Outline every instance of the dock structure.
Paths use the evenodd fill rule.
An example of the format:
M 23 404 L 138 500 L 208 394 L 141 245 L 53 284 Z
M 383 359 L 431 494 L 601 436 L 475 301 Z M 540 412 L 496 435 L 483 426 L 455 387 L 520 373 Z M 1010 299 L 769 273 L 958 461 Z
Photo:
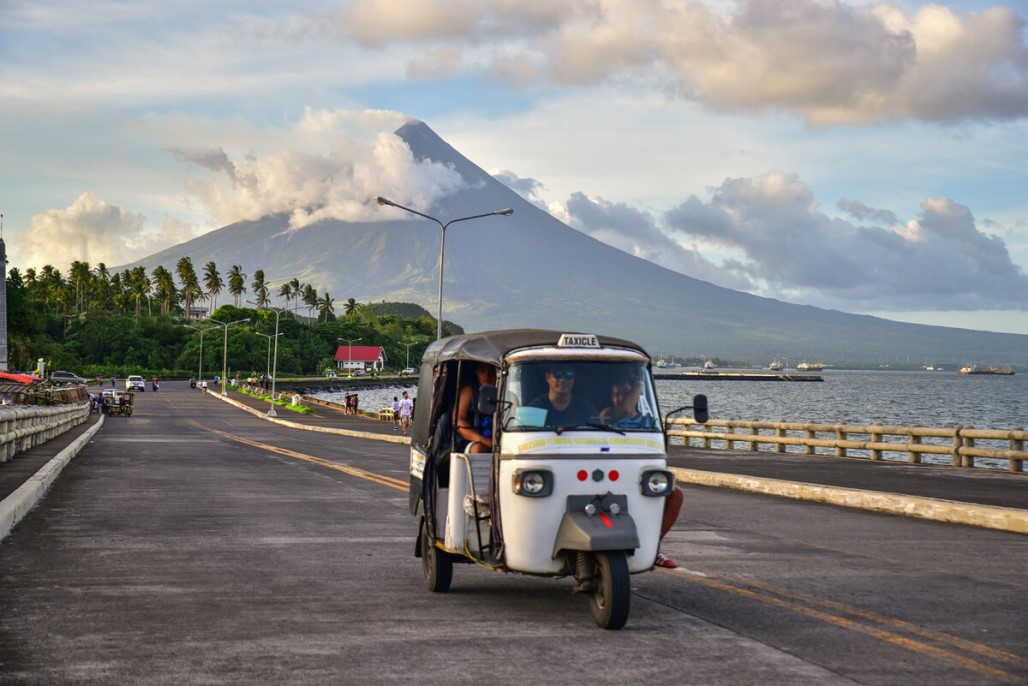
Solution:
M 752 373 L 740 372 L 711 372 L 700 372 L 654 373 L 653 378 L 658 380 L 725 381 L 781 381 L 804 382 L 823 382 L 823 376 L 812 374 L 795 374 L 775 372 L 771 373 L 757 372 Z

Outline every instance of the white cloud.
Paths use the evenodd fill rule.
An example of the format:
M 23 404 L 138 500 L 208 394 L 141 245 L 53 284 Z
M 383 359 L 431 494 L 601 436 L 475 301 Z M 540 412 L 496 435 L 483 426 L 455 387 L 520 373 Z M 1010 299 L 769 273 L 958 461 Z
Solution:
M 169 218 L 156 230 L 145 229 L 143 216 L 105 202 L 90 192 L 81 194 L 68 208 L 48 210 L 31 217 L 28 227 L 10 247 L 11 266 L 23 269 L 33 267 L 37 269 L 48 264 L 65 271 L 73 261 L 84 261 L 93 265 L 103 262 L 110 266 L 122 264 L 138 258 L 140 254 L 147 254 L 190 239 L 194 236 L 193 227 Z
M 878 225 L 873 222 L 892 218 L 892 214 L 850 201 L 846 205 L 868 223 L 856 224 L 824 214 L 810 189 L 796 175 L 774 172 L 757 177 L 725 180 L 707 203 L 694 196 L 667 212 L 664 219 L 672 231 L 702 239 L 744 256 L 729 267 L 764 285 L 764 294 L 791 300 L 851 310 L 969 310 L 1026 309 L 1028 275 L 1012 261 L 1003 239 L 980 231 L 969 208 L 946 198 L 928 198 L 921 204 L 921 216 L 900 225 Z

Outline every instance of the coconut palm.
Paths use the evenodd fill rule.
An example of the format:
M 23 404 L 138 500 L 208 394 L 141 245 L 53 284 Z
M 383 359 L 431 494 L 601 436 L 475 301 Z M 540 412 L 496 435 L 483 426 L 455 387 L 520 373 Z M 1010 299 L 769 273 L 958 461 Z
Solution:
M 319 314 L 319 322 L 323 317 L 325 322 L 329 321 L 330 316 L 334 316 L 334 302 L 327 291 L 322 297 L 318 298 L 317 302 L 317 306 Z
M 318 304 L 318 294 L 316 289 L 310 284 L 305 284 L 302 290 L 302 299 L 308 310 L 308 318 L 309 320 L 313 319 L 313 310 L 317 308 Z
M 69 274 L 69 281 L 73 284 L 76 310 L 80 313 L 85 312 L 88 308 L 88 294 L 92 276 L 91 269 L 88 262 L 80 261 L 77 260 L 72 262 Z
M 160 310 L 162 315 L 166 315 L 170 314 L 172 303 L 177 300 L 177 290 L 175 284 L 173 275 L 164 267 L 160 265 L 152 271 L 152 278 L 156 286 L 156 295 L 160 304 Z
M 196 295 L 200 290 L 199 282 L 190 258 L 184 255 L 176 264 L 176 272 L 182 286 L 182 293 L 185 316 L 186 319 L 192 319 L 192 302 Z
M 267 307 L 269 300 L 269 291 L 265 279 L 265 274 L 263 270 L 259 269 L 254 272 L 254 280 L 251 285 L 251 289 L 254 295 L 256 304 L 260 308 Z
M 291 282 L 287 281 L 281 285 L 278 291 L 278 295 L 284 298 L 285 302 L 285 309 L 289 309 L 290 300 L 291 300 L 294 294 Z
M 247 275 L 243 273 L 240 265 L 233 265 L 228 272 L 228 290 L 234 297 L 234 303 L 236 307 L 240 307 L 242 296 L 246 291 L 245 282 Z
M 217 297 L 222 290 L 225 284 L 218 271 L 214 261 L 208 261 L 204 268 L 204 280 L 203 284 L 208 296 L 211 300 L 211 313 L 217 308 Z
M 344 311 L 345 315 L 349 317 L 353 317 L 357 313 L 361 306 L 353 297 L 347 299 L 344 307 Z

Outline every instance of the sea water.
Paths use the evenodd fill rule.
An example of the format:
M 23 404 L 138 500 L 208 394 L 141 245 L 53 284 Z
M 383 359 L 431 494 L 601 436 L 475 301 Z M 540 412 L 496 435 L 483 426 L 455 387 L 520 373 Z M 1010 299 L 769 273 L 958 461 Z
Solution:
M 690 403 L 692 396 L 701 393 L 707 395 L 711 419 L 836 423 L 862 425 L 874 423 L 896 426 L 950 427 L 957 424 L 985 429 L 1005 429 L 1028 426 L 1028 373 L 1010 376 L 990 375 L 961 375 L 956 372 L 845 371 L 825 370 L 819 373 L 824 382 L 658 380 L 655 384 L 663 414 Z M 417 396 L 416 381 L 353 389 L 359 396 L 361 409 L 374 411 L 390 405 L 405 389 L 413 399 Z M 342 403 L 346 392 L 313 394 L 321 399 Z

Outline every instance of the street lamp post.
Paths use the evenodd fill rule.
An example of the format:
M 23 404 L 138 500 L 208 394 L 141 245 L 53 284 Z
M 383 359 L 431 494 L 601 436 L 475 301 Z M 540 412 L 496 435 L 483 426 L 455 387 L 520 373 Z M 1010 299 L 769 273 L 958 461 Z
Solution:
M 202 328 L 189 325 L 185 325 L 186 327 L 200 332 L 200 344 L 199 353 L 198 372 L 197 383 L 202 382 L 202 370 L 203 348 L 203 336 L 207 329 Z
M 362 338 L 350 339 L 339 338 L 336 340 L 342 341 L 346 341 L 348 344 L 348 363 L 347 361 L 348 376 L 352 378 L 352 343 L 357 342 L 362 340 Z
M 474 219 L 492 216 L 509 216 L 513 213 L 512 209 L 508 208 L 480 214 L 453 219 L 445 223 L 436 218 L 407 207 L 398 204 L 380 196 L 375 201 L 382 206 L 391 206 L 430 220 L 435 222 L 441 227 L 441 235 L 439 265 L 438 299 L 437 316 L 437 340 L 442 338 L 442 313 L 443 291 L 443 276 L 445 233 L 447 227 L 454 223 Z
M 272 339 L 283 334 L 277 333 L 273 335 L 257 331 L 255 331 L 256 334 L 268 338 L 268 345 L 266 367 L 266 373 L 270 376 L 272 372 L 271 361 L 271 347 Z
M 250 321 L 250 318 L 242 319 L 227 323 L 209 318 L 208 321 L 221 325 L 224 329 L 223 365 L 223 368 L 221 378 L 221 395 L 223 396 L 227 395 L 226 390 L 227 362 L 227 332 L 229 327 L 233 325 L 245 322 Z
M 273 337 L 275 340 L 273 363 L 272 361 L 270 406 L 266 416 L 271 417 L 277 417 L 277 413 L 274 408 L 275 394 L 275 387 L 277 376 L 277 352 L 279 332 L 279 320 L 281 312 L 286 311 L 294 311 L 301 308 L 299 306 L 292 308 L 276 308 L 265 305 L 264 308 L 274 310 L 276 315 L 275 322 L 275 333 Z M 257 305 L 254 302 L 247 300 L 247 303 Z M 269 337 L 269 346 L 271 340 Z
M 410 347 L 417 343 L 415 342 L 411 343 L 403 343 L 406 347 L 406 360 L 405 369 L 410 368 L 409 359 L 409 355 Z

